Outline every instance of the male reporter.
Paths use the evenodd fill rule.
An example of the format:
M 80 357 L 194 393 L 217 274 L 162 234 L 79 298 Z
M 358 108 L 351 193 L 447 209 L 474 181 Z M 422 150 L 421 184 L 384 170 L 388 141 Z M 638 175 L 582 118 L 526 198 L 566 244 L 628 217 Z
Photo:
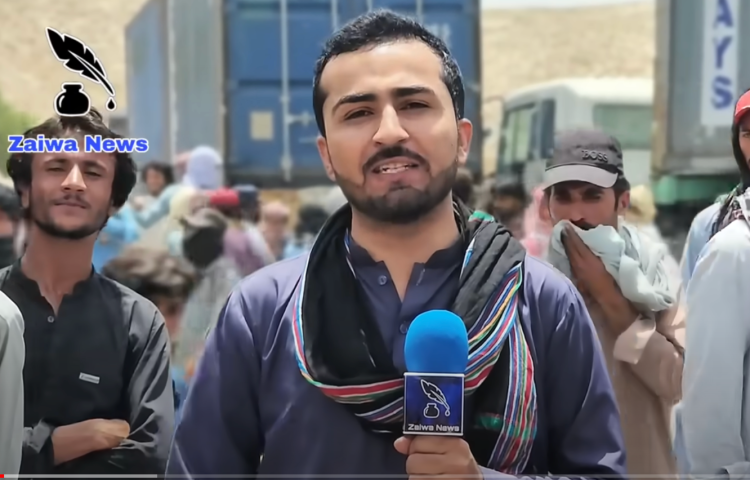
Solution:
M 404 339 L 416 315 L 429 310 L 449 310 L 461 317 L 475 347 L 467 371 L 467 389 L 477 386 L 464 440 L 414 440 L 415 454 L 424 450 L 443 456 L 438 462 L 444 472 L 476 472 L 480 464 L 484 475 L 537 476 L 584 475 L 588 478 L 620 479 L 624 476 L 624 453 L 616 403 L 594 328 L 581 299 L 569 281 L 545 263 L 532 259 L 502 225 L 473 218 L 472 212 L 451 195 L 457 168 L 467 161 L 473 125 L 464 116 L 464 91 L 459 69 L 444 43 L 416 22 L 392 12 L 364 14 L 333 35 L 317 65 L 313 91 L 314 109 L 319 130 L 318 149 L 329 177 L 339 184 L 349 203 L 332 215 L 319 233 L 310 253 L 270 265 L 247 277 L 232 294 L 208 340 L 177 429 L 166 473 L 195 478 L 233 475 L 311 478 L 404 478 L 406 464 L 427 467 L 418 456 L 413 461 L 394 448 L 395 435 L 402 432 L 404 388 Z

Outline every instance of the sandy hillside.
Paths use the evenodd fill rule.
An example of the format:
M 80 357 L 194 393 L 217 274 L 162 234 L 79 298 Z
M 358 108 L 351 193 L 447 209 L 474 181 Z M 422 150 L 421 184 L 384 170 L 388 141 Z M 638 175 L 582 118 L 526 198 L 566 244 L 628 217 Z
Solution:
M 531 83 L 572 76 L 651 76 L 654 51 L 654 31 L 653 4 L 638 4 L 562 10 L 492 10 L 483 12 L 484 96 L 490 99 Z M 62 32 L 78 36 L 90 45 L 101 59 L 117 93 L 118 105 L 126 105 L 123 29 L 145 0 L 107 0 L 83 2 L 70 0 L 24 0 L 21 9 L 17 0 L 0 0 L 0 57 L 2 64 L 0 79 L 0 92 L 15 107 L 27 112 L 37 119 L 52 114 L 52 102 L 62 82 L 77 80 L 81 78 L 64 70 L 51 54 L 45 36 L 45 27 L 51 26 Z M 96 107 L 103 109 L 107 97 L 101 87 L 85 85 Z M 484 111 L 487 125 L 496 125 L 498 121 L 499 102 L 487 102 Z M 485 151 L 488 162 L 492 157 L 497 145 L 490 140 Z

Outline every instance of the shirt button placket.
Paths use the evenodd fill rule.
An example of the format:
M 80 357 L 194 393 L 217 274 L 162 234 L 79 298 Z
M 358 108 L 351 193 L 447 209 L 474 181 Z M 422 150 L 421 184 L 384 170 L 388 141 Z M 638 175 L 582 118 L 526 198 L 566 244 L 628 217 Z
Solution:
M 55 322 L 55 317 L 51 315 L 47 317 L 47 322 L 50 323 L 50 324 Z

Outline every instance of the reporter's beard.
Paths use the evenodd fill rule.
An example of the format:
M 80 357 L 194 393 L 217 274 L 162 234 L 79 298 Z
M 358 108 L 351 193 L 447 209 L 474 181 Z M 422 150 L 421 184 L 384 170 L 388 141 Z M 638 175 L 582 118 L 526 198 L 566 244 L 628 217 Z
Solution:
M 410 191 L 409 198 L 393 200 L 386 194 L 378 197 L 361 195 L 364 186 L 355 183 L 340 175 L 334 170 L 336 181 L 352 208 L 363 215 L 375 221 L 387 224 L 404 225 L 415 223 L 427 216 L 449 197 L 455 183 L 458 169 L 457 159 L 447 167 L 433 176 L 425 189 L 421 190 L 406 188 Z

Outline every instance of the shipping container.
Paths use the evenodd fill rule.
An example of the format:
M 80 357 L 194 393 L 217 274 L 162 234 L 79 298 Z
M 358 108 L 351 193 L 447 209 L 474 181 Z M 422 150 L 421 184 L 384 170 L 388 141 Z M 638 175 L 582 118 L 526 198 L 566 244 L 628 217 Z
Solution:
M 656 200 L 662 206 L 685 204 L 705 204 L 737 182 L 737 170 L 730 143 L 734 103 L 740 94 L 750 87 L 750 62 L 744 60 L 750 58 L 750 2 L 737 0 L 657 0 L 655 92 L 654 116 L 655 120 L 652 167 Z
M 313 67 L 326 39 L 347 21 L 371 9 L 386 8 L 415 17 L 447 42 L 461 69 L 466 89 L 466 115 L 474 124 L 476 133 L 468 166 L 477 172 L 481 169 L 481 102 L 480 0 L 149 0 L 129 25 L 126 32 L 128 111 L 131 135 L 149 138 L 151 150 L 140 158 L 172 158 L 175 154 L 203 144 L 214 146 L 223 153 L 227 178 L 230 183 L 250 181 L 265 188 L 300 187 L 328 183 L 315 144 L 318 132 L 312 109 Z

